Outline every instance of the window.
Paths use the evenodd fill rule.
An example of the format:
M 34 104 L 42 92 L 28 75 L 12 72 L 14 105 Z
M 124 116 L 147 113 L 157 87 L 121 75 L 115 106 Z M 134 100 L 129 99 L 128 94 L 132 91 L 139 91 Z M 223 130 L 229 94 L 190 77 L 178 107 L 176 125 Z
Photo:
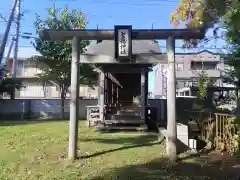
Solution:
M 197 86 L 197 81 L 193 81 L 193 86 Z
M 216 70 L 217 68 L 217 63 L 215 62 L 204 62 L 203 65 L 203 69 L 206 70 Z
M 196 62 L 192 61 L 191 64 L 191 69 L 194 70 L 202 70 L 203 68 L 203 62 Z
M 29 66 L 28 62 L 27 61 L 23 61 L 23 71 L 24 75 L 27 75 L 28 70 Z
M 162 85 L 165 90 L 167 87 L 167 78 L 165 77 L 163 77 Z
M 190 87 L 190 85 L 189 81 L 185 81 L 184 83 L 184 87 Z
M 193 81 L 189 80 L 186 80 L 184 83 L 184 87 L 189 87 L 193 86 Z
M 184 69 L 184 64 L 180 63 L 179 63 L 177 64 L 176 65 L 176 71 L 183 71 Z
M 44 97 L 44 92 L 42 86 L 37 85 L 33 85 L 29 84 L 26 82 L 24 84 L 25 88 L 22 88 L 20 92 L 20 97 L 35 97 L 33 98 L 40 97 Z
M 184 88 L 184 81 L 182 80 L 177 80 L 176 87 L 178 89 Z

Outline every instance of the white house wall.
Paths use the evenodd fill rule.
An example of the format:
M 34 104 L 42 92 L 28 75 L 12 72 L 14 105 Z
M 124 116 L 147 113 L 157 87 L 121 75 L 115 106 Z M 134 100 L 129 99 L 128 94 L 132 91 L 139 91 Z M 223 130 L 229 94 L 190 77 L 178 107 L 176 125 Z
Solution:
M 211 62 L 216 63 L 216 67 L 214 69 L 210 69 L 204 70 L 208 77 L 212 78 L 216 78 L 218 79 L 215 85 L 222 86 L 222 83 L 221 76 L 224 69 L 224 64 L 221 58 L 221 56 L 207 51 L 201 51 L 203 52 L 195 53 L 180 53 L 175 55 L 176 63 L 176 78 L 177 80 L 182 79 L 190 80 L 199 76 L 199 73 L 203 70 L 195 70 L 191 68 L 191 63 L 194 62 L 199 62 L 206 63 Z M 164 81 L 166 81 L 166 75 L 164 75 L 168 65 L 159 63 L 160 64 L 156 65 L 153 69 L 154 81 L 154 87 L 153 94 L 154 92 L 154 97 L 160 97 L 165 96 L 166 92 L 165 88 L 166 89 Z
M 17 78 L 22 79 L 22 81 L 25 87 L 20 90 L 20 92 L 16 92 L 16 98 L 60 98 L 60 94 L 59 89 L 56 85 L 47 85 L 44 90 L 43 87 L 37 80 L 36 75 L 37 74 L 41 72 L 41 67 L 45 66 L 34 60 L 23 59 L 19 59 L 17 62 Z M 81 97 L 92 98 L 96 98 L 98 93 L 98 86 L 93 89 L 87 86 L 80 85 L 79 92 Z M 67 97 L 70 97 L 70 94 L 68 92 Z

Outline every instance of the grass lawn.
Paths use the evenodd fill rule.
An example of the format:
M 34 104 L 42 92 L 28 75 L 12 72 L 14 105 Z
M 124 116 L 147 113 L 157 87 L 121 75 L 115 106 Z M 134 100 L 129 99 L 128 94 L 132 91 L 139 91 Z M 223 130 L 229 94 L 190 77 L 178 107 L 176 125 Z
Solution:
M 21 125 L 20 123 L 11 126 L 4 123 L 0 124 L 0 179 L 3 180 L 55 180 L 135 180 L 188 179 L 202 179 L 212 177 L 217 177 L 209 179 L 221 179 L 223 176 L 219 171 L 219 164 L 209 166 L 205 161 L 197 159 L 186 159 L 182 161 L 175 166 L 170 167 L 164 159 L 165 149 L 164 143 L 160 144 L 156 135 L 149 135 L 142 133 L 100 133 L 86 127 L 85 121 L 80 123 L 79 134 L 79 159 L 74 162 L 69 162 L 66 158 L 68 142 L 68 121 L 62 121 L 58 122 L 53 122 L 35 123 Z
M 98 176 L 105 174 L 112 169 L 149 162 L 159 157 L 161 157 L 164 152 L 164 145 L 159 145 L 157 136 L 137 133 L 100 133 L 86 127 L 86 122 L 80 122 L 79 135 L 79 157 L 81 158 L 73 163 L 69 162 L 65 159 L 67 154 L 68 140 L 68 121 L 51 122 L 22 125 L 20 124 L 13 126 L 2 124 L 0 128 L 0 179 L 26 179 L 30 180 L 41 179 L 54 179 L 59 180 L 64 179 L 69 180 L 74 179 L 93 179 Z

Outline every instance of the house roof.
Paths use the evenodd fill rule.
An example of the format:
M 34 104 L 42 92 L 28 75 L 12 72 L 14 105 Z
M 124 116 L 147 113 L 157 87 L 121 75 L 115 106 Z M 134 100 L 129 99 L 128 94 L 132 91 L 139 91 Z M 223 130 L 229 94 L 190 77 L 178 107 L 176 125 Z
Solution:
M 115 55 L 115 48 L 114 41 L 112 40 L 103 40 L 102 42 L 98 43 L 93 43 L 88 46 L 86 51 L 85 54 L 94 54 L 98 55 L 99 54 L 104 55 L 108 55 L 114 57 Z M 158 44 L 151 40 L 132 40 L 132 54 L 136 54 L 157 53 L 161 53 L 160 48 Z
M 203 50 L 202 51 L 194 52 L 185 53 L 187 52 L 178 53 L 175 53 L 175 55 L 197 55 L 202 53 L 206 53 L 214 55 L 222 55 L 219 53 L 212 52 L 208 50 Z

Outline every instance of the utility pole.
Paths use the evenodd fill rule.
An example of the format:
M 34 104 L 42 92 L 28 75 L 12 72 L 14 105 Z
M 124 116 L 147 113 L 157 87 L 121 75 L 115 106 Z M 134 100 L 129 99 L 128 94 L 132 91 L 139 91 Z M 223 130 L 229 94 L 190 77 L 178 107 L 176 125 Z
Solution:
M 3 57 L 5 49 L 5 48 L 7 41 L 11 26 L 11 24 L 13 20 L 15 10 L 18 0 L 14 0 L 14 2 L 9 16 L 6 27 L 3 37 L 2 41 L 0 45 L 0 64 L 1 64 Z
M 13 56 L 13 63 L 12 74 L 12 78 L 16 78 L 17 63 L 18 53 L 19 36 L 20 25 L 21 13 L 20 7 L 21 5 L 21 0 L 17 0 L 16 13 L 16 33 L 15 40 Z
M 13 47 L 15 41 L 15 37 L 13 37 L 10 45 L 9 48 L 6 58 L 7 62 L 9 58 Z

